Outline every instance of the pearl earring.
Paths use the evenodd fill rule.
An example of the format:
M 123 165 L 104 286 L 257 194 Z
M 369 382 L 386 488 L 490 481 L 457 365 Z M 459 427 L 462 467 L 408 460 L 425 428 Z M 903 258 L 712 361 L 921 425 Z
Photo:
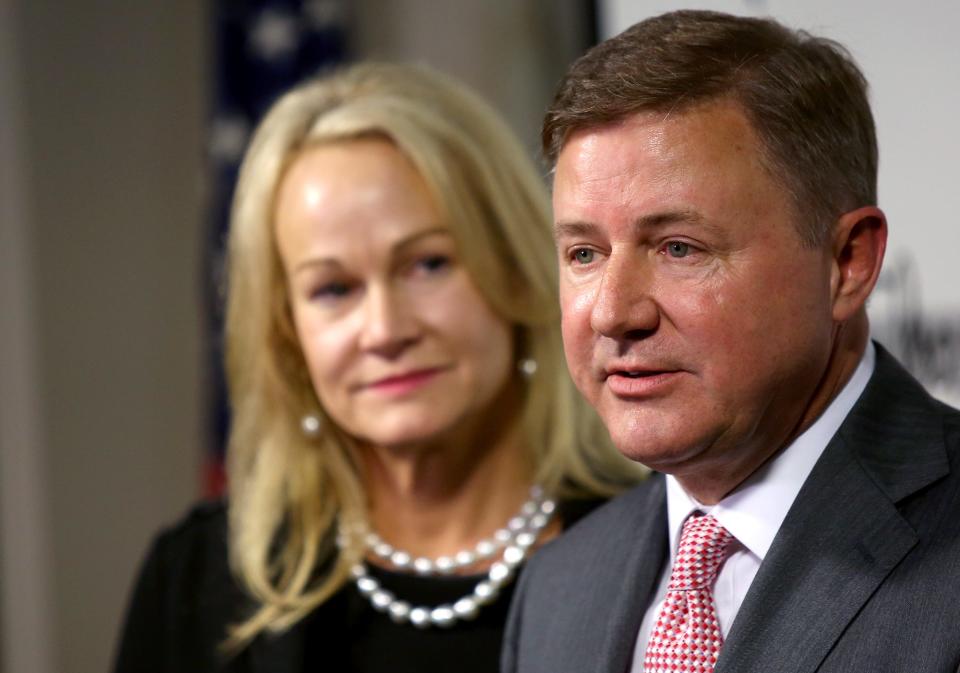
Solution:
M 312 414 L 307 414 L 302 417 L 301 422 L 301 428 L 304 434 L 309 437 L 316 437 L 319 433 L 321 426 L 320 418 L 316 415 Z
M 538 368 L 538 364 L 536 360 L 532 358 L 521 358 L 518 363 L 518 370 L 527 379 L 531 378 L 536 372 Z

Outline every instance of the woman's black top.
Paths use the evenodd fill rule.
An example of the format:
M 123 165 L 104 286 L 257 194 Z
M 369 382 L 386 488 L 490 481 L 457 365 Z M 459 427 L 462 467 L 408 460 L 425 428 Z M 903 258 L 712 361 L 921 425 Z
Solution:
M 158 536 L 145 561 L 132 596 L 115 663 L 114 673 L 179 673 L 220 671 L 234 673 L 368 672 L 401 673 L 461 672 L 493 673 L 497 671 L 503 631 L 515 584 L 506 585 L 495 602 L 482 608 L 475 620 L 455 623 L 452 627 L 419 629 L 409 624 L 396 624 L 386 615 L 376 611 L 351 582 L 286 632 L 277 636 L 263 634 L 237 655 L 226 657 L 220 649 L 229 627 L 251 613 L 253 605 L 234 580 L 228 568 L 226 514 L 223 504 L 196 507 L 181 523 Z M 470 594 L 481 577 L 422 577 L 370 567 L 370 573 L 399 598 L 414 605 L 437 606 Z M 565 529 L 600 503 L 594 500 L 562 502 L 558 510 Z

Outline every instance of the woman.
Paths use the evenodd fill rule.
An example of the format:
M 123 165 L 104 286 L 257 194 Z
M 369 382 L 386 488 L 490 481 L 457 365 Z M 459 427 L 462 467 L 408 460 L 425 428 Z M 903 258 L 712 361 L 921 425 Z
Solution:
M 495 670 L 513 576 L 528 554 L 570 524 L 598 498 L 607 497 L 631 474 L 576 394 L 565 370 L 556 325 L 555 266 L 545 189 L 523 150 L 483 101 L 436 73 L 407 66 L 361 65 L 298 87 L 275 104 L 252 138 L 238 184 L 229 243 L 228 370 L 234 417 L 228 456 L 229 506 L 200 509 L 157 540 L 145 566 L 132 603 L 118 660 L 117 671 L 256 670 Z

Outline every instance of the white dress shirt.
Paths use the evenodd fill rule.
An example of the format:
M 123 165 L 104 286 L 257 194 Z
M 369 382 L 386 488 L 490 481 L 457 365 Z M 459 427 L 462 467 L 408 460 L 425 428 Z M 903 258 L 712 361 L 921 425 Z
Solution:
M 687 493 L 672 475 L 666 475 L 670 557 L 662 571 L 655 598 L 647 610 L 641 623 L 635 647 L 631 673 L 641 673 L 648 640 L 665 597 L 683 523 L 695 511 L 713 515 L 736 540 L 729 556 L 721 566 L 713 588 L 718 620 L 722 635 L 726 638 L 742 602 L 788 511 L 815 464 L 863 391 L 875 367 L 875 350 L 870 341 L 852 377 L 816 421 L 777 456 L 751 475 L 740 487 L 713 506 L 703 505 Z

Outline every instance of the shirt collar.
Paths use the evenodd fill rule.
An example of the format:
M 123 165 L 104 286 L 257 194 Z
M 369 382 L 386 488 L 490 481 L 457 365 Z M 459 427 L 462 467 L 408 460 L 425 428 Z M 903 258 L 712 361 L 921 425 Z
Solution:
M 688 494 L 672 475 L 666 475 L 668 516 L 671 556 L 673 560 L 684 520 L 694 511 L 711 514 L 751 553 L 763 560 L 798 492 L 829 442 L 862 393 L 873 372 L 875 364 L 875 348 L 869 340 L 866 349 L 852 377 L 813 424 L 782 451 L 753 474 L 737 489 L 713 506 L 704 505 Z

